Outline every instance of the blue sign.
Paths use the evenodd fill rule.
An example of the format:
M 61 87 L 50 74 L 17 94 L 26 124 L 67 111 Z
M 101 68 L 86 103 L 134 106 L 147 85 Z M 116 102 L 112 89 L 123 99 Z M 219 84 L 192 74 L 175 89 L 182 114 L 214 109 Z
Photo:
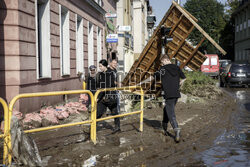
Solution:
M 109 43 L 117 43 L 118 41 L 118 34 L 108 34 L 106 38 L 106 42 Z
M 118 41 L 118 39 L 106 39 L 106 42 L 109 43 L 117 43 Z

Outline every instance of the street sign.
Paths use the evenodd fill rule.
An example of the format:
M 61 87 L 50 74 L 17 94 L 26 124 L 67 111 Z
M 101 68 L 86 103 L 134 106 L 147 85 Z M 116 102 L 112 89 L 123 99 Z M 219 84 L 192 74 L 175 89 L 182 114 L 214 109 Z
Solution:
M 127 32 L 131 31 L 131 26 L 119 26 L 118 29 L 118 31 L 123 32 Z
M 118 41 L 118 34 L 108 34 L 106 37 L 106 42 L 109 43 L 117 43 Z
M 117 14 L 115 13 L 106 13 L 105 16 L 107 18 L 117 18 Z
M 124 37 L 124 34 L 118 34 L 118 37 Z

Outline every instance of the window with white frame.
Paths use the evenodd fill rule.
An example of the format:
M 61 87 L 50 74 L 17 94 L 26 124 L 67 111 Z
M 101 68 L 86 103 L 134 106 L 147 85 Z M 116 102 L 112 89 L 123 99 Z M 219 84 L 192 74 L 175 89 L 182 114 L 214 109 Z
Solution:
M 60 5 L 59 4 L 60 22 L 60 50 L 61 68 L 61 74 L 62 76 L 66 75 L 70 75 L 70 49 L 69 26 L 69 13 L 68 9 Z
M 76 72 L 79 73 L 83 73 L 84 71 L 84 58 L 83 41 L 83 21 L 82 17 L 81 17 L 77 15 L 76 16 Z
M 102 29 L 98 27 L 97 28 L 97 63 L 99 63 L 99 62 L 102 58 Z
M 93 24 L 90 22 L 88 22 L 88 66 L 93 65 L 94 65 L 94 46 L 93 31 Z
M 37 0 L 35 1 L 36 19 L 36 47 L 37 67 L 37 78 L 51 78 L 51 51 L 50 32 L 50 0 Z

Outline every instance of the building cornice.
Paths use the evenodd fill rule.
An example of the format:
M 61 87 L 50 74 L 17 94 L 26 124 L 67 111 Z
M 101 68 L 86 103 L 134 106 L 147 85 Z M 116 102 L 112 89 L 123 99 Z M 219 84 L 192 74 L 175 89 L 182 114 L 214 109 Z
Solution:
M 92 0 L 87 0 L 85 1 L 89 4 L 95 9 L 103 15 L 105 15 L 106 11 L 98 4 L 94 1 Z

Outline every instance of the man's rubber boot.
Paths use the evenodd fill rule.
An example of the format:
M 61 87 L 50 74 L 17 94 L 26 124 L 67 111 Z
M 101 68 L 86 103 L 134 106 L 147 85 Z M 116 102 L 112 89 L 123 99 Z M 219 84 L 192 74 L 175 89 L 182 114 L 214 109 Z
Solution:
M 175 133 L 175 140 L 178 144 L 180 141 L 180 128 L 176 128 L 174 129 Z
M 168 123 L 162 122 L 162 127 L 164 131 L 164 133 L 167 137 L 168 135 L 167 129 L 168 127 Z
M 116 126 L 113 130 L 112 134 L 114 134 L 120 132 L 121 132 L 121 131 L 120 127 Z
M 115 128 L 113 130 L 112 134 L 114 134 L 120 132 L 121 132 L 120 125 L 120 119 L 119 118 L 115 118 Z

